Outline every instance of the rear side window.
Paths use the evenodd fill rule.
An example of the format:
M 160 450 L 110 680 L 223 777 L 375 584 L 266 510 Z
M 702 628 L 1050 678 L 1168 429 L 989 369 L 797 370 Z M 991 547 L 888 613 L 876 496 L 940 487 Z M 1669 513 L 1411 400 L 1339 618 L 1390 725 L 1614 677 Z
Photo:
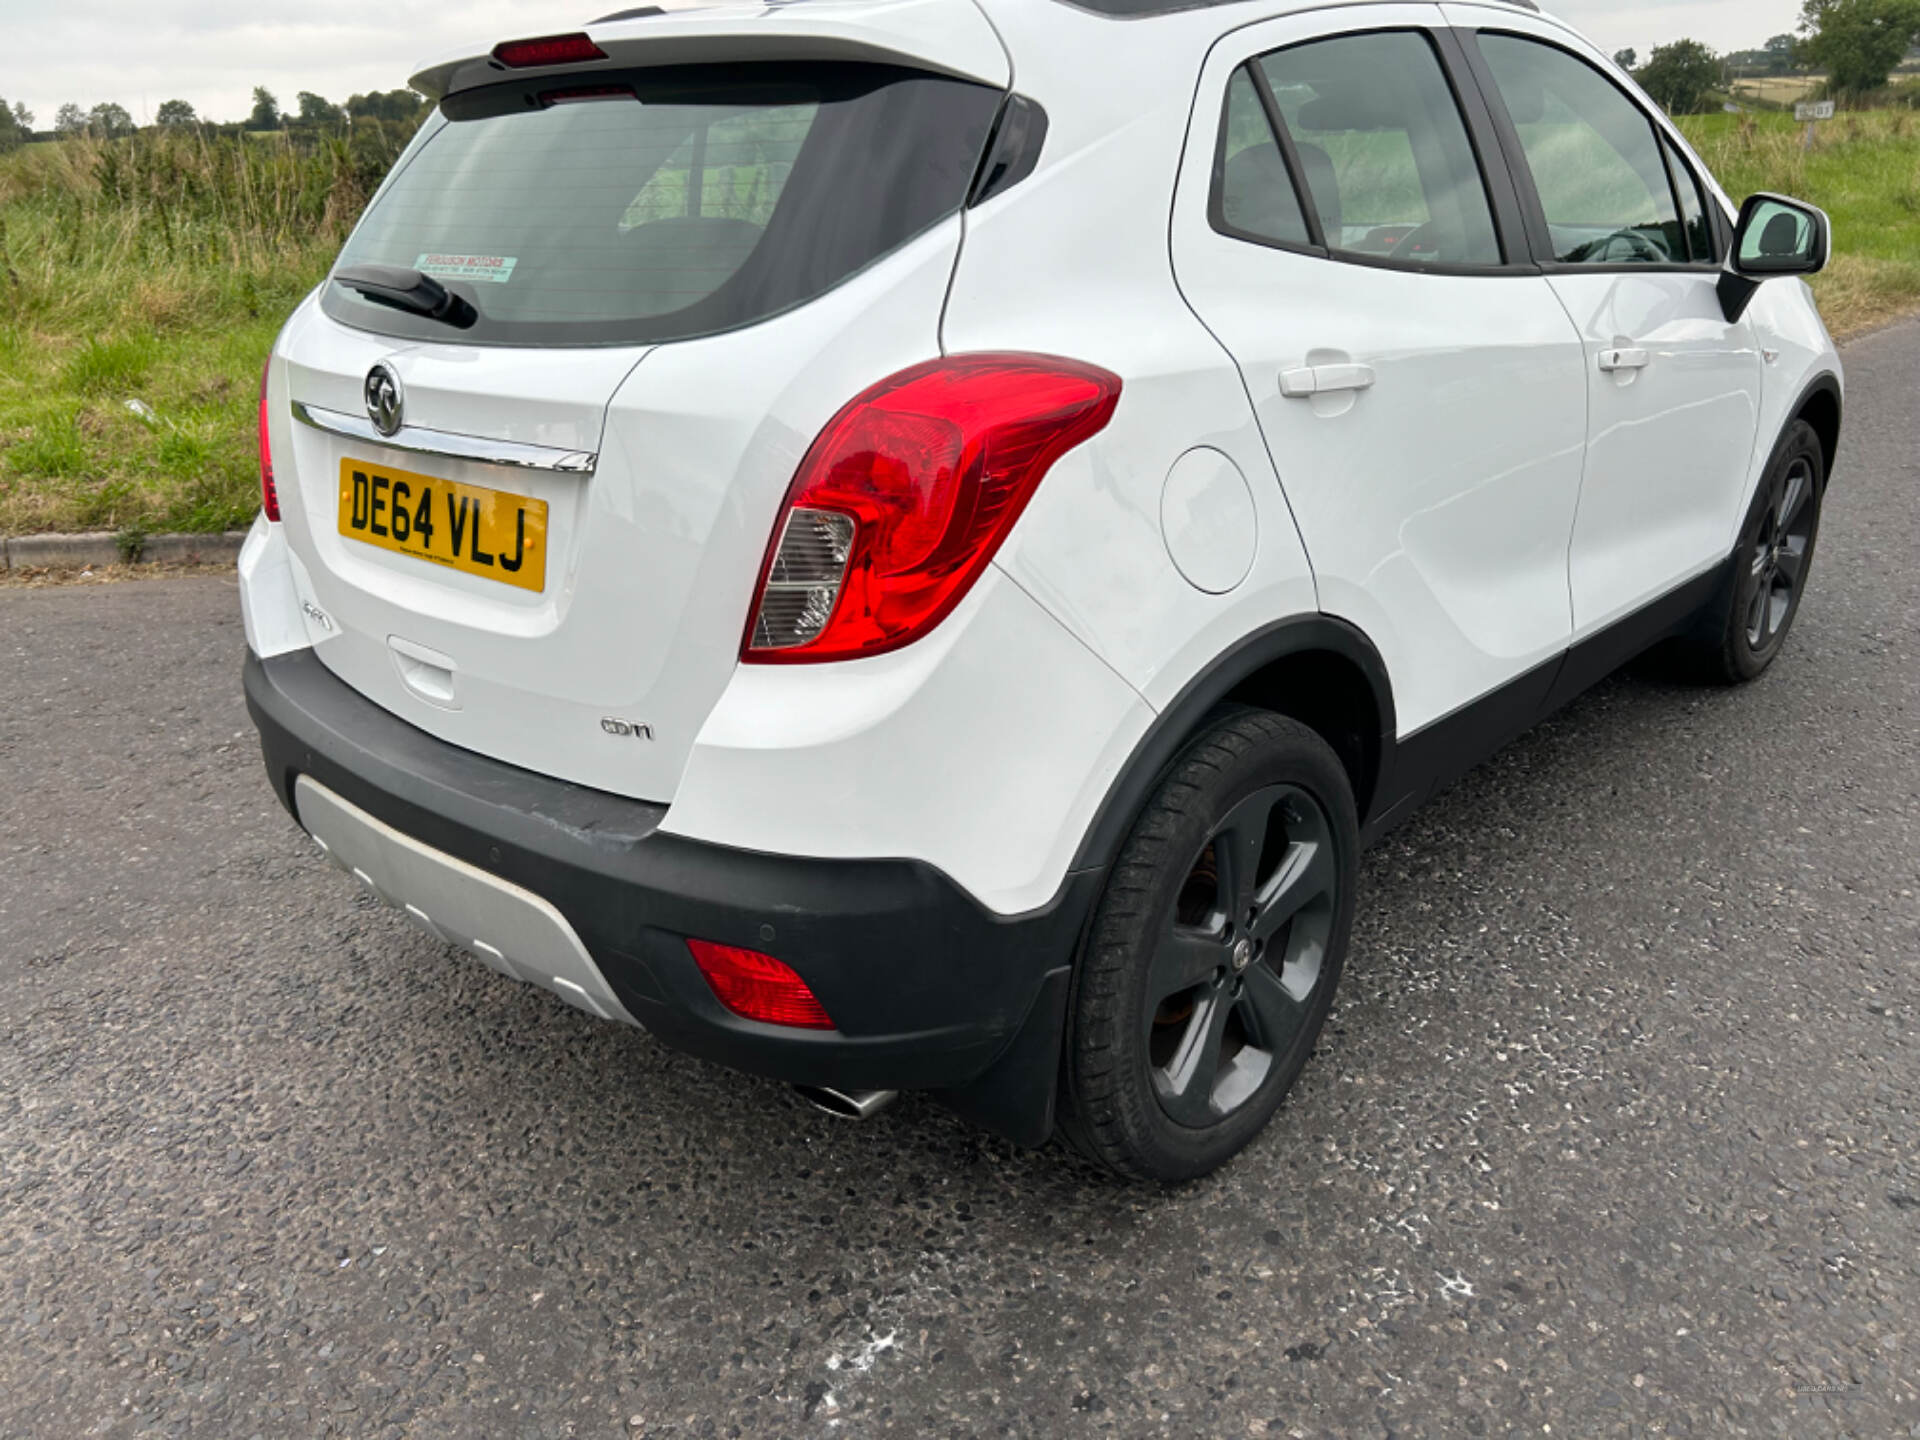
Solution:
M 468 299 L 480 318 L 465 331 L 373 304 L 335 284 L 326 288 L 325 312 L 358 328 L 401 337 L 489 344 L 627 344 L 690 338 L 749 325 L 813 299 L 962 207 L 1001 96 L 989 87 L 882 66 L 788 65 L 595 73 L 590 85 L 569 91 L 552 78 L 465 92 L 443 103 L 447 121 L 397 172 L 347 244 L 340 264 L 375 263 L 419 268 Z
M 1289 48 L 1259 61 L 1288 131 L 1330 250 L 1411 263 L 1498 267 L 1502 256 L 1485 188 L 1463 118 L 1429 38 L 1412 32 L 1379 32 L 1345 36 Z
M 1553 46 L 1505 34 L 1483 33 L 1478 42 L 1518 135 L 1545 214 L 1555 259 L 1566 265 L 1687 264 L 1690 255 L 1666 167 L 1651 119 L 1595 68 Z
M 1222 230 L 1249 238 L 1322 246 L 1337 256 L 1388 264 L 1498 267 L 1504 260 L 1482 176 L 1461 112 L 1428 36 L 1417 32 L 1381 31 L 1336 37 L 1273 52 L 1236 71 L 1229 85 L 1216 190 Z M 1301 217 L 1300 197 L 1311 206 L 1310 216 Z
M 1229 81 L 1215 182 L 1218 226 L 1226 232 L 1260 240 L 1302 246 L 1313 242 L 1284 158 L 1249 71 L 1242 66 Z

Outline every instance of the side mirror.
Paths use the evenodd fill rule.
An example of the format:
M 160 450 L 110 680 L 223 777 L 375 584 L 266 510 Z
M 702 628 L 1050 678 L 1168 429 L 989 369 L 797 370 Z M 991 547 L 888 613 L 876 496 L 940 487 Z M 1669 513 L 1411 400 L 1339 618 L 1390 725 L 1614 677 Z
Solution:
M 1736 323 L 1743 315 L 1759 285 L 1767 279 L 1787 275 L 1812 275 L 1824 269 L 1831 254 L 1831 227 L 1827 215 L 1818 208 L 1782 196 L 1762 193 L 1749 197 L 1743 205 L 1735 233 L 1728 269 L 1720 276 L 1719 293 L 1727 320 Z

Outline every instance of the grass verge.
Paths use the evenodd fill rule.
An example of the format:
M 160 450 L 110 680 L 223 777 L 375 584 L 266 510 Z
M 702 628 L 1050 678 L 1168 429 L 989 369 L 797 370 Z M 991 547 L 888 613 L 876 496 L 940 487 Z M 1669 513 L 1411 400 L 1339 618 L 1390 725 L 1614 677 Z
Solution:
M 41 143 L 0 157 L 0 533 L 72 530 L 213 532 L 245 526 L 257 508 L 254 420 L 260 363 L 286 314 L 323 276 L 346 233 L 406 136 L 358 123 L 352 136 L 299 147 L 282 137 L 240 139 L 145 133 L 130 141 Z M 1773 189 L 1825 207 L 1835 222 L 1836 259 L 1814 284 L 1829 325 L 1838 336 L 1860 331 L 1920 305 L 1920 112 L 1895 109 L 1848 114 L 1821 126 L 1813 150 L 1801 150 L 1802 129 L 1786 114 L 1687 116 L 1682 127 L 1732 196 Z
M 215 532 L 249 524 L 258 504 L 254 433 L 260 364 L 287 313 L 321 276 L 402 139 L 375 126 L 352 137 L 297 148 L 289 141 L 147 134 L 121 143 L 75 139 L 26 147 L 0 158 L 0 533 L 91 529 Z

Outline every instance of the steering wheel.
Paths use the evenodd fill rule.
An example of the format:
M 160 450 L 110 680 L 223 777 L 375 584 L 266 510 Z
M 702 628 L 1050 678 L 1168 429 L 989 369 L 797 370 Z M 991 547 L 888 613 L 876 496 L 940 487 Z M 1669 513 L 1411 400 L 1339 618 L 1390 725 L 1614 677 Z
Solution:
M 1581 247 L 1569 258 L 1575 263 L 1641 263 L 1668 264 L 1672 257 L 1637 230 L 1622 229 Z M 1629 253 L 1622 255 L 1615 254 L 1617 246 L 1623 246 Z
M 1393 247 L 1390 254 L 1396 258 L 1406 259 L 1416 256 L 1422 242 L 1430 242 L 1439 234 L 1441 228 L 1437 222 L 1431 220 L 1417 226 L 1402 237 Z M 1436 261 L 1440 258 L 1436 255 L 1432 258 Z

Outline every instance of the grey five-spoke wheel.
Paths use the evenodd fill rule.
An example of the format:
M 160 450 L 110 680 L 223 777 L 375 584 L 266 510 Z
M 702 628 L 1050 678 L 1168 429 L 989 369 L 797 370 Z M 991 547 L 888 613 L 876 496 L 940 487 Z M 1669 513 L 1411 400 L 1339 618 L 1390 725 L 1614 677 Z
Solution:
M 1193 863 L 1153 954 L 1148 996 L 1153 1010 L 1145 1018 L 1153 1088 L 1162 1108 L 1177 1122 L 1196 1129 L 1207 1126 L 1253 1099 L 1277 1060 L 1290 1052 L 1306 1026 L 1321 978 L 1340 885 L 1329 820 L 1317 799 L 1296 785 L 1266 786 L 1239 803 L 1220 823 Z
M 1062 1129 L 1086 1153 L 1128 1177 L 1177 1180 L 1204 1174 L 1230 1159 L 1265 1126 L 1306 1063 L 1328 1012 L 1350 932 L 1358 837 L 1351 781 L 1323 738 L 1290 718 L 1243 708 L 1217 714 L 1170 768 L 1144 808 L 1113 869 L 1076 975 L 1063 1076 Z
M 1799 454 L 1765 487 L 1765 506 L 1758 529 L 1750 544 L 1751 595 L 1745 617 L 1748 646 L 1756 653 L 1763 652 L 1782 633 L 1792 613 L 1811 549 L 1817 509 L 1814 461 Z
M 1785 433 L 1753 498 L 1722 590 L 1682 640 L 1702 678 L 1719 683 L 1736 683 L 1756 678 L 1771 664 L 1783 647 L 1805 593 L 1813 561 L 1826 482 L 1824 447 L 1813 427 L 1798 420 Z

